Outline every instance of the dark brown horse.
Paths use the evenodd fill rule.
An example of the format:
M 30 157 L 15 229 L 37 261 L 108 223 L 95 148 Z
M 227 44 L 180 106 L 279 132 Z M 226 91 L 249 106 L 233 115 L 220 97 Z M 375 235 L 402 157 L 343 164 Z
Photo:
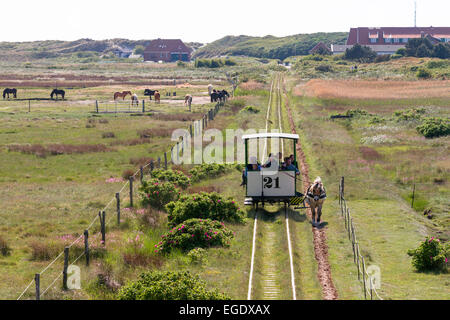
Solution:
M 64 101 L 65 93 L 65 91 L 64 90 L 54 89 L 51 93 L 51 99 L 53 99 L 53 96 L 56 95 L 56 100 L 58 97 L 58 95 L 62 95 L 61 96 Z
M 16 98 L 17 98 L 17 89 L 15 88 L 9 89 L 11 88 L 6 88 L 5 90 L 4 88 L 3 94 L 3 98 L 4 100 L 7 94 L 9 100 L 10 96 L 10 94 L 13 94 L 13 97 Z
M 131 91 L 124 91 L 122 92 L 115 92 L 114 95 L 114 100 L 115 100 L 121 97 L 124 100 L 125 97 L 129 94 L 131 97 L 132 95 Z

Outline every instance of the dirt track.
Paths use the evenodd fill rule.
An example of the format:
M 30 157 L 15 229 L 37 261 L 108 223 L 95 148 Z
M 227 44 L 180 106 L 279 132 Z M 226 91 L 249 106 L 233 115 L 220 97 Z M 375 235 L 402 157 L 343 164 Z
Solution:
M 318 264 L 318 270 L 317 275 L 322 288 L 322 295 L 325 300 L 338 300 L 338 295 L 332 279 L 330 265 L 328 259 L 328 250 L 326 234 L 326 227 L 320 228 L 316 228 L 312 227 L 315 256 L 315 258 Z M 301 169 L 302 177 L 304 184 L 305 192 L 306 194 L 306 187 L 310 185 L 309 172 L 305 155 L 299 140 L 296 146 L 297 156 Z M 285 88 L 283 85 L 283 89 L 286 100 L 286 107 L 288 114 L 289 121 L 292 133 L 296 133 L 295 125 L 293 120 L 291 111 Z M 307 214 L 310 220 L 312 217 L 310 209 L 307 209 Z

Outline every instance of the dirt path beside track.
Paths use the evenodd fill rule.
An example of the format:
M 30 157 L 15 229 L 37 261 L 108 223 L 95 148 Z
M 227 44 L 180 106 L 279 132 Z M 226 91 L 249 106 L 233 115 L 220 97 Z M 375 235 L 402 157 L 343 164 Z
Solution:
M 337 291 L 334 285 L 331 274 L 331 268 L 328 259 L 328 250 L 326 234 L 327 226 L 320 228 L 312 227 L 314 244 L 315 258 L 318 264 L 318 268 L 317 275 L 322 288 L 322 295 L 325 300 L 337 300 L 338 296 Z M 298 163 L 299 161 L 304 187 L 304 193 L 306 193 L 306 188 L 311 184 L 309 176 L 309 171 L 304 152 L 303 153 L 301 142 L 298 141 L 296 148 Z M 295 124 L 293 120 L 292 113 L 289 104 L 288 98 L 286 94 L 286 90 L 283 83 L 283 91 L 286 103 L 286 108 L 292 133 L 296 134 Z M 307 208 L 307 214 L 310 220 L 312 217 L 311 210 Z

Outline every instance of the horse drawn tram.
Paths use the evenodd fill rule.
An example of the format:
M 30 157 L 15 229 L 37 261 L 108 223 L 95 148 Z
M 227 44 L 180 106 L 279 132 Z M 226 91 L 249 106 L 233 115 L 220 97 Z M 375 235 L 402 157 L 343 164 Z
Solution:
M 295 148 L 297 142 L 299 138 L 298 134 L 278 133 L 262 133 L 258 134 L 251 134 L 242 136 L 245 146 L 245 169 L 243 175 L 246 191 L 245 205 L 252 205 L 257 210 L 259 203 L 263 208 L 265 203 L 272 204 L 284 204 L 286 210 L 289 205 L 296 205 L 295 209 L 306 208 L 304 202 L 304 195 L 297 191 L 297 177 L 300 173 L 297 167 L 297 162 Z M 253 155 L 249 155 L 249 144 L 250 140 L 255 140 L 259 144 L 258 139 L 276 139 L 283 144 L 283 139 L 291 141 L 293 159 L 285 159 L 288 161 L 282 162 L 281 152 L 276 155 L 270 156 L 268 160 L 265 164 L 261 164 L 257 161 L 257 157 Z

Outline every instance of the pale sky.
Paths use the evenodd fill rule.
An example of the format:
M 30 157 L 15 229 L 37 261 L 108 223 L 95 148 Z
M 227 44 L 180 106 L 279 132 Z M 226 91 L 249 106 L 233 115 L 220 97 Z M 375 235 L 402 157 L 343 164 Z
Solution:
M 155 1 L 119 0 L 15 0 L 3 5 L 0 21 L 0 41 L 67 40 L 74 40 L 82 38 L 100 39 L 123 38 L 131 39 L 180 38 L 184 41 L 212 42 L 226 35 L 241 35 L 262 36 L 266 35 L 283 36 L 301 33 L 348 31 L 350 27 L 393 27 L 414 26 L 414 0 L 246 0 L 161 0 Z M 450 27 L 450 0 L 417 0 L 417 26 L 442 26 Z

